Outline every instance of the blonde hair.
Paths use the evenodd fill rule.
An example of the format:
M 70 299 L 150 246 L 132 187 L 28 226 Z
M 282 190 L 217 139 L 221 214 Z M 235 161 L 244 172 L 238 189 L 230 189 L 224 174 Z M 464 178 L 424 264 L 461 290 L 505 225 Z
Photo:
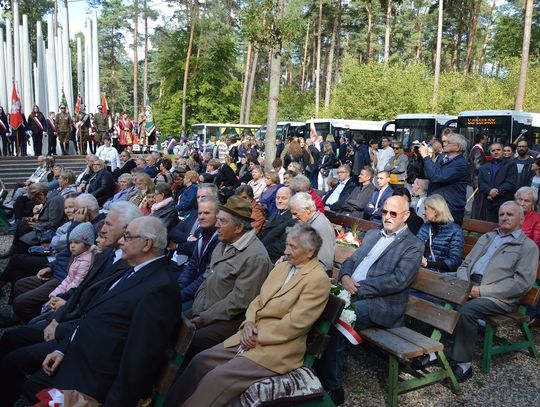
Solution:
M 444 198 L 441 195 L 436 194 L 426 197 L 423 205 L 432 208 L 436 213 L 435 219 L 432 223 L 449 223 L 454 221 L 454 220 L 451 214 L 448 206 Z

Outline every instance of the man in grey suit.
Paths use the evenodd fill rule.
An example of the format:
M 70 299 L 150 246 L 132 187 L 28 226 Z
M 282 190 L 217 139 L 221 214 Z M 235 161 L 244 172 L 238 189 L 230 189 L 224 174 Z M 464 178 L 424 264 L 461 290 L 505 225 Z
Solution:
M 423 243 L 412 234 L 407 227 L 406 222 L 409 216 L 409 204 L 402 196 L 392 196 L 386 200 L 382 212 L 383 230 L 369 230 L 364 238 L 361 246 L 343 263 L 339 275 L 339 280 L 343 286 L 352 296 L 351 301 L 355 308 L 356 316 L 355 330 L 361 330 L 373 326 L 381 326 L 385 328 L 395 328 L 403 325 L 409 289 L 419 269 L 423 251 Z M 316 370 L 337 406 L 344 401 L 342 385 L 342 372 L 344 356 L 344 342 L 342 334 L 335 332 L 320 364 L 322 368 Z
M 499 229 L 481 236 L 476 244 L 457 271 L 457 278 L 469 281 L 474 285 L 470 293 L 470 300 L 458 309 L 461 315 L 454 333 L 454 342 L 450 355 L 455 376 L 458 381 L 464 381 L 472 376 L 471 362 L 473 357 L 477 333 L 477 320 L 487 316 L 501 314 L 510 312 L 517 307 L 520 299 L 531 287 L 536 277 L 539 255 L 538 246 L 522 232 L 521 227 L 524 217 L 523 209 L 515 201 L 507 201 L 499 207 Z

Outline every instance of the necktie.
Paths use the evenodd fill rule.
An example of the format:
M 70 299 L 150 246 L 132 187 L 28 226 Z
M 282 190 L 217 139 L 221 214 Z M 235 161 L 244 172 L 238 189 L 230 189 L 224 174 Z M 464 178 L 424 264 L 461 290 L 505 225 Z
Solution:
M 117 281 L 112 284 L 108 291 L 110 291 L 117 287 L 122 285 L 131 275 L 135 273 L 134 269 L 133 268 L 129 268 Z

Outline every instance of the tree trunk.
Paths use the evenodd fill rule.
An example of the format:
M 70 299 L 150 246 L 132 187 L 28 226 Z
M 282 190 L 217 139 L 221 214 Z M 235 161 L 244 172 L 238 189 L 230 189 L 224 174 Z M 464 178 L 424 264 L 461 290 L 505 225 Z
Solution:
M 519 81 L 517 91 L 515 105 L 515 110 L 523 110 L 523 104 L 525 95 L 526 83 L 528 67 L 529 51 L 531 36 L 532 19 L 533 9 L 533 0 L 527 0 L 525 8 L 525 16 L 523 40 Z
M 252 51 L 252 44 L 249 40 L 248 44 L 246 56 L 245 69 L 243 85 L 242 94 L 239 123 L 242 124 L 244 123 L 245 109 L 246 103 L 247 93 L 249 82 L 249 72 L 250 62 Z
M 143 88 L 143 104 L 146 104 L 148 97 L 148 15 L 147 0 L 144 0 L 144 37 L 145 35 L 144 44 L 144 67 Z
M 438 100 L 438 93 L 440 74 L 441 57 L 442 41 L 443 17 L 443 11 L 444 7 L 443 0 L 439 0 L 438 11 L 438 21 L 437 42 L 435 63 L 434 82 L 434 88 L 432 100 L 433 109 L 435 110 Z
M 336 82 L 339 75 L 340 64 L 341 56 L 341 28 L 342 6 L 342 0 L 338 0 L 338 12 L 337 25 L 337 29 L 336 46 L 334 60 L 335 60 L 335 64 L 333 78 L 337 78 L 332 81 Z
M 252 102 L 252 98 L 256 73 L 258 58 L 259 49 L 254 45 L 255 50 L 250 70 L 250 75 L 247 94 L 246 99 L 246 105 L 245 118 L 244 123 L 249 124 L 250 122 L 250 113 Z
M 417 63 L 421 63 L 423 48 L 423 30 L 426 18 L 430 8 L 426 8 L 424 13 L 421 12 L 422 5 L 421 7 L 420 5 L 417 11 L 419 17 L 416 22 L 416 29 L 418 33 L 418 40 L 416 46 L 416 59 Z
M 306 68 L 308 56 L 308 42 L 309 38 L 310 20 L 308 20 L 304 48 L 304 52 L 302 64 L 302 71 L 301 76 L 300 91 L 304 91 L 305 87 L 306 75 Z
M 457 71 L 459 66 L 460 52 L 463 28 L 463 8 L 459 8 L 458 19 L 456 31 L 456 34 L 454 38 L 454 46 L 452 58 L 452 71 Z
M 473 50 L 475 43 L 477 33 L 478 23 L 480 16 L 480 7 L 482 3 L 482 0 L 476 0 L 474 7 L 468 38 L 464 68 L 464 73 L 468 73 L 470 68 Z
M 488 47 L 489 39 L 493 26 L 495 18 L 495 13 L 496 4 L 497 0 L 493 0 L 492 6 L 490 11 L 489 22 L 485 33 L 480 59 L 477 73 L 483 73 L 483 67 L 485 62 L 485 58 L 487 47 Z
M 321 45 L 322 23 L 322 19 L 323 1 L 319 0 L 319 8 L 317 42 L 317 50 L 315 80 L 315 116 L 317 119 L 319 115 L 320 101 L 320 78 L 321 56 Z
M 373 25 L 373 10 L 371 0 L 367 0 L 364 5 L 367 13 L 368 18 L 367 25 L 367 31 L 366 42 L 367 48 L 366 52 L 367 58 L 367 62 L 372 61 L 373 59 L 372 35 Z
M 269 88 L 268 112 L 267 117 L 267 131 L 265 139 L 265 167 L 268 171 L 272 169 L 272 163 L 275 158 L 276 148 L 275 144 L 278 116 L 278 110 L 280 83 L 281 55 L 281 40 L 277 40 L 278 42 L 273 44 L 272 60 L 270 70 L 271 70 Z M 278 0 L 276 16 L 280 21 L 283 17 L 284 11 L 284 0 Z
M 387 65 L 389 61 L 390 45 L 391 30 L 392 18 L 392 0 L 387 0 L 386 26 L 385 31 L 384 57 L 384 64 Z
M 134 38 L 133 51 L 133 76 L 134 80 L 133 87 L 133 102 L 134 118 L 137 119 L 139 111 L 138 110 L 138 16 L 139 12 L 138 7 L 138 0 L 134 0 L 134 25 L 133 34 Z
M 182 135 L 186 135 L 186 125 L 187 103 L 187 87 L 188 83 L 190 62 L 192 51 L 195 28 L 197 13 L 197 7 L 195 2 L 190 20 L 190 32 L 185 62 L 183 81 L 182 98 L 182 118 L 181 129 Z
M 328 59 L 326 73 L 326 77 L 325 96 L 324 105 L 325 109 L 328 109 L 330 102 L 331 93 L 332 87 L 332 80 L 334 59 L 337 37 L 337 33 L 339 22 L 340 5 L 338 5 L 335 15 L 331 38 L 330 49 L 328 55 Z

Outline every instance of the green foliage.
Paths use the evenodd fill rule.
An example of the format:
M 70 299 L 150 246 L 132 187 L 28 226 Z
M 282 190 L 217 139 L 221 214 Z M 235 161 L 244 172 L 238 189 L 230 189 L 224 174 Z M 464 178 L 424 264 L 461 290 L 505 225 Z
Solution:
M 309 92 L 299 92 L 295 87 L 283 85 L 280 90 L 278 121 L 300 121 L 308 119 L 313 116 L 312 110 L 314 107 L 313 93 Z M 263 124 L 267 122 L 268 104 L 268 85 L 256 90 L 258 91 L 251 110 L 251 123 Z

